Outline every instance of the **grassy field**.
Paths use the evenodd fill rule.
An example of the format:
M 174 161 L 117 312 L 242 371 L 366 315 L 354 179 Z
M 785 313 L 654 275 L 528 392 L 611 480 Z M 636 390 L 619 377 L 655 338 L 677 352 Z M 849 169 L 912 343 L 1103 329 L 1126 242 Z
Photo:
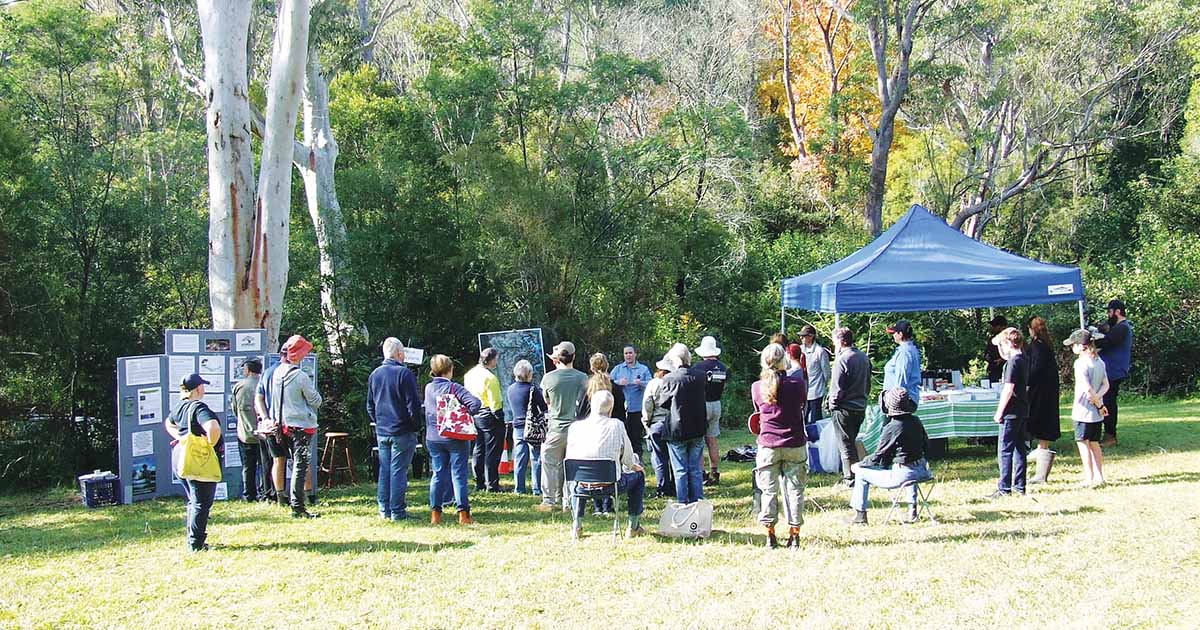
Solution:
M 1064 438 L 1052 483 L 1028 497 L 991 502 L 983 498 L 995 488 L 995 456 L 989 450 L 953 441 L 950 457 L 934 465 L 939 481 L 931 501 L 940 524 L 882 524 L 884 491 L 874 494 L 873 524 L 858 529 L 845 525 L 847 492 L 834 490 L 832 476 L 809 476 L 808 503 L 801 550 L 766 550 L 762 530 L 750 517 L 750 464 L 725 464 L 721 486 L 710 494 L 717 506 L 714 537 L 686 542 L 649 537 L 614 543 L 603 521 L 589 517 L 582 542 L 570 541 L 567 515 L 534 513 L 532 497 L 472 495 L 477 527 L 429 526 L 424 479 L 409 490 L 418 520 L 397 525 L 377 520 L 371 484 L 324 494 L 319 521 L 297 522 L 276 506 L 218 502 L 213 511 L 208 554 L 184 553 L 183 502 L 172 499 L 98 510 L 83 509 L 68 491 L 0 498 L 0 627 L 32 628 L 353 627 L 422 628 L 493 627 L 819 627 L 823 628 L 956 627 L 1197 627 L 1200 602 L 1200 401 L 1123 406 L 1121 446 L 1106 453 L 1106 488 L 1080 489 L 1078 453 Z M 750 441 L 746 433 L 729 433 L 722 438 L 724 449 Z M 650 501 L 645 517 L 656 523 L 663 501 Z

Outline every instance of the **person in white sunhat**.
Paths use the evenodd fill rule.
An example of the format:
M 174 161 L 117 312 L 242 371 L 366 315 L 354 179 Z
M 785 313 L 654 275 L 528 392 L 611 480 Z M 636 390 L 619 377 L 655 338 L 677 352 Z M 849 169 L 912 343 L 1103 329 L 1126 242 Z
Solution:
M 703 472 L 703 484 L 709 486 L 718 485 L 720 476 L 718 469 L 719 460 L 718 445 L 718 438 L 720 434 L 720 421 L 722 413 L 721 400 L 728 375 L 728 368 L 716 358 L 722 353 L 714 336 L 704 336 L 695 352 L 702 360 L 691 367 L 691 372 L 704 381 L 707 425 L 705 435 L 705 441 L 709 456 L 709 468 Z

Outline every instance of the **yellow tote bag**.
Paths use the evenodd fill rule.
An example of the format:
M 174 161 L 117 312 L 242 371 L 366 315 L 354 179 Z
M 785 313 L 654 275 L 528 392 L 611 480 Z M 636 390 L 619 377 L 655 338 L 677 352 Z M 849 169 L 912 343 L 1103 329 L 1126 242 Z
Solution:
M 194 416 L 197 404 L 193 404 L 190 414 L 180 414 L 189 416 L 189 426 L 185 428 L 179 438 L 172 454 L 176 477 L 196 481 L 219 482 L 222 478 L 221 464 L 213 447 L 209 442 L 207 436 L 193 434 L 190 429 L 190 425 L 196 422 Z
M 181 449 L 182 453 L 180 468 L 177 474 L 180 478 L 198 481 L 219 482 L 223 478 L 220 463 L 213 447 L 209 442 L 207 437 L 194 435 L 189 432 L 182 435 L 176 448 Z

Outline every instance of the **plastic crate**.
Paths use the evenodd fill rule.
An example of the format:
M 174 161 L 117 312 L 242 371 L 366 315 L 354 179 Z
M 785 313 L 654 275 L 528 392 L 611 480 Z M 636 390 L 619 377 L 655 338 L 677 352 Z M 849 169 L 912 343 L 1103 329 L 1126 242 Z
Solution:
M 119 504 L 119 478 L 110 472 L 96 472 L 78 477 L 84 505 L 90 508 L 94 508 L 102 506 Z

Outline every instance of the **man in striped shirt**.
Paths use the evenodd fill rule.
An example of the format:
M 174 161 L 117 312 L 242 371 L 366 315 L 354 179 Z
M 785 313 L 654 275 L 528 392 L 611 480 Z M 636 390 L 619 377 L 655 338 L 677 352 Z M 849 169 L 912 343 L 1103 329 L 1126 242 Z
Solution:
M 626 533 L 627 537 L 636 537 L 645 533 L 640 524 L 640 517 L 644 508 L 645 477 L 643 468 L 634 452 L 623 422 L 611 417 L 615 399 L 609 391 L 601 390 L 593 394 L 590 403 L 592 413 L 587 418 L 573 422 L 569 427 L 567 436 L 566 459 L 597 459 L 610 460 L 621 464 L 621 471 L 616 490 L 627 495 L 629 526 Z M 576 518 L 572 533 L 577 539 L 580 533 L 578 525 L 587 501 L 575 500 L 572 505 Z

